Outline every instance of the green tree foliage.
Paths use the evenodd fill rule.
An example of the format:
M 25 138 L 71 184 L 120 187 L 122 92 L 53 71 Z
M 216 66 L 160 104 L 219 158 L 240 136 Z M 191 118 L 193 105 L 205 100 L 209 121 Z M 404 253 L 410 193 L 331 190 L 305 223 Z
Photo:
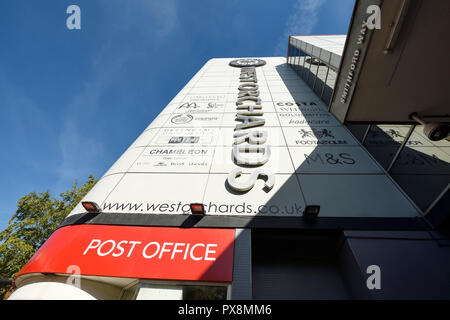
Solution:
M 65 218 L 95 184 L 97 181 L 91 174 L 87 182 L 79 187 L 75 181 L 71 189 L 59 194 L 59 198 L 53 198 L 48 191 L 38 193 L 32 192 L 18 200 L 17 208 L 16 212 L 9 221 L 6 229 L 0 232 L 0 279 L 12 279 L 22 268 Z M 0 288 L 0 299 L 1 299 L 10 288 Z

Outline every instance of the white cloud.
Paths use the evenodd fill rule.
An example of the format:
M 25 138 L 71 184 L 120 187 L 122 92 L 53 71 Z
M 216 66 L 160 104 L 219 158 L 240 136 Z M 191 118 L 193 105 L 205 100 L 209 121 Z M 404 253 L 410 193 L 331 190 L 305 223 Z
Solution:
M 294 5 L 291 13 L 287 20 L 285 27 L 284 32 L 277 45 L 275 51 L 275 56 L 285 56 L 286 54 L 288 39 L 289 35 L 308 35 L 312 33 L 318 21 L 318 12 L 320 8 L 327 0 L 298 0 Z

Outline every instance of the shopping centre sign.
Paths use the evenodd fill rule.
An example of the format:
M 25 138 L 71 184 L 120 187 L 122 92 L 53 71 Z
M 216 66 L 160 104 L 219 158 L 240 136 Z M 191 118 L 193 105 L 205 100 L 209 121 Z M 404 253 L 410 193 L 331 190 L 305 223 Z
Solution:
M 267 163 L 270 157 L 270 147 L 267 143 L 268 133 L 260 128 L 266 124 L 263 115 L 261 100 L 259 96 L 259 87 L 255 67 L 265 65 L 265 61 L 260 59 L 238 59 L 230 62 L 230 66 L 243 66 L 240 73 L 238 91 L 238 98 L 236 102 L 236 119 L 239 123 L 235 127 L 234 140 L 232 152 L 233 159 L 237 165 L 241 165 L 253 167 L 259 167 Z M 227 176 L 227 182 L 233 190 L 242 192 L 252 189 L 256 181 L 260 177 L 266 177 L 265 187 L 269 190 L 273 188 L 275 180 L 273 173 L 266 169 L 256 169 L 245 182 L 236 180 L 242 173 L 242 169 L 236 168 Z M 245 153 L 256 153 L 261 156 L 255 158 L 245 157 Z M 259 129 L 253 130 L 255 128 Z
M 264 66 L 266 63 L 267 62 L 261 59 L 235 59 L 237 60 L 232 60 L 229 64 L 230 66 L 237 67 L 253 67 Z

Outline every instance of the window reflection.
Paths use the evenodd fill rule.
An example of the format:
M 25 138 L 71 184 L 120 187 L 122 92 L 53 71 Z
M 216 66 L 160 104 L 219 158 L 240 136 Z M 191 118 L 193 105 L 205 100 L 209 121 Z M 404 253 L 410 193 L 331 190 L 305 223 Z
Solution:
M 334 70 L 330 67 L 328 70 L 328 74 L 326 78 L 326 84 L 323 91 L 322 100 L 328 105 L 329 105 L 333 93 L 334 87 L 336 80 L 336 71 Z
M 321 63 L 318 68 L 317 77 L 313 86 L 313 89 L 316 94 L 320 97 L 322 93 L 323 88 L 325 84 L 328 68 L 325 64 Z
M 405 147 L 399 155 L 390 172 L 391 175 L 408 195 L 412 198 L 424 212 L 444 189 L 450 181 L 450 141 L 444 139 L 436 142 L 427 139 L 423 133 L 423 126 L 417 126 L 414 131 Z
M 148 283 L 143 281 L 137 283 L 123 291 L 121 299 L 123 300 L 150 299 L 162 300 L 166 299 L 173 300 L 177 300 L 181 299 L 186 300 L 227 300 L 227 286 L 194 285 L 185 285 L 174 283 L 175 284 L 170 284 Z
M 444 190 L 450 182 L 450 138 L 435 142 L 427 139 L 423 132 L 423 126 L 417 126 L 407 140 L 404 147 L 394 162 L 393 161 L 403 142 L 407 137 L 410 126 L 406 125 L 399 125 L 364 124 L 348 126 L 351 131 L 385 170 L 389 169 L 389 173 L 400 186 L 424 212 L 431 204 Z M 326 105 L 330 104 L 337 77 L 337 70 L 305 52 L 312 52 L 311 45 L 303 43 L 294 39 L 291 45 L 293 49 L 289 51 L 289 55 L 295 55 L 296 59 L 288 58 L 288 63 L 301 77 L 305 82 Z M 450 196 L 446 194 L 447 199 Z
M 316 78 L 316 74 L 318 69 L 318 66 L 317 59 L 310 57 L 307 61 L 309 64 L 309 72 L 307 80 L 307 83 L 309 87 L 313 88 L 314 83 Z
M 336 71 L 329 66 L 317 57 L 312 56 L 304 51 L 300 49 L 300 41 L 293 39 L 290 45 L 289 51 L 288 62 L 292 69 L 296 71 L 298 75 L 302 78 L 327 105 L 330 103 L 336 79 Z
M 396 152 L 405 138 L 408 130 L 408 126 L 394 126 L 376 125 L 372 125 L 369 130 L 366 136 L 364 143 L 367 149 L 383 167 L 384 169 L 388 168 Z

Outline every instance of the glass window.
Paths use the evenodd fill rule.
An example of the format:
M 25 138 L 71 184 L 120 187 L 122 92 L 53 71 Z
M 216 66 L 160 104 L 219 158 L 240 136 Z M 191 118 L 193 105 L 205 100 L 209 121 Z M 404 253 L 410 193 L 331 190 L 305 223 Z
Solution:
M 302 51 L 298 49 L 296 63 L 294 67 L 294 70 L 298 73 L 300 72 L 302 63 Z
M 312 57 L 305 53 L 305 55 L 303 61 L 303 67 L 301 73 L 302 78 L 303 78 L 307 83 L 310 72 L 310 68 L 311 64 L 310 65 L 311 58 Z
M 321 95 L 323 88 L 323 87 L 325 84 L 325 80 L 328 68 L 324 63 L 320 62 L 319 66 L 318 64 L 318 69 L 317 76 L 313 85 L 313 89 L 315 93 L 319 96 Z
M 308 85 L 309 85 L 312 89 L 316 78 L 316 74 L 318 69 L 317 59 L 313 57 L 310 57 L 309 60 L 310 69 L 309 70 L 309 74 L 307 80 Z
M 138 289 L 139 288 L 138 284 L 136 284 L 124 290 L 121 297 L 121 300 L 134 300 L 136 297 Z
M 348 124 L 347 127 L 351 132 L 356 139 L 360 142 L 363 143 L 364 136 L 369 128 L 369 125 L 363 124 L 365 125 Z
M 326 84 L 324 88 L 322 96 L 322 100 L 328 105 L 329 105 L 333 92 L 337 74 L 331 67 L 329 68 L 328 69 L 328 73 L 326 77 Z
M 450 181 L 450 141 L 445 139 L 440 141 L 435 142 L 428 139 L 423 133 L 423 126 L 417 126 L 404 148 L 399 155 L 396 161 L 390 171 L 391 175 L 408 195 L 412 198 L 424 212 L 444 189 Z
M 299 59 L 300 51 L 297 47 L 294 47 L 294 57 L 293 64 L 294 70 L 297 70 L 298 64 Z
M 215 286 L 195 284 L 194 285 L 176 284 L 178 283 L 170 284 L 164 284 L 143 282 L 139 282 L 123 291 L 121 299 L 124 300 L 227 300 L 227 286 Z
M 295 48 L 292 41 L 291 42 L 289 46 L 288 59 L 288 63 L 292 64 L 293 62 L 294 54 L 294 50 Z
M 302 51 L 299 49 L 298 49 L 296 63 L 294 67 L 294 70 L 298 73 L 300 72 L 302 65 Z
M 422 211 L 426 211 L 433 202 L 444 190 L 450 182 L 450 138 L 435 142 L 428 139 L 423 132 L 423 126 L 416 126 L 395 161 L 393 161 L 403 141 L 407 138 L 409 130 L 412 126 L 404 125 L 371 125 L 370 129 L 367 133 L 364 143 L 365 147 L 380 164 L 387 170 L 392 163 L 389 173 L 392 177 L 416 204 Z M 357 131 L 362 135 L 363 127 L 359 127 Z
M 223 286 L 185 286 L 183 293 L 183 300 L 226 300 L 227 296 L 227 288 Z
M 398 149 L 408 133 L 409 126 L 383 125 L 372 125 L 367 134 L 364 144 L 366 148 L 385 169 L 388 168 Z

